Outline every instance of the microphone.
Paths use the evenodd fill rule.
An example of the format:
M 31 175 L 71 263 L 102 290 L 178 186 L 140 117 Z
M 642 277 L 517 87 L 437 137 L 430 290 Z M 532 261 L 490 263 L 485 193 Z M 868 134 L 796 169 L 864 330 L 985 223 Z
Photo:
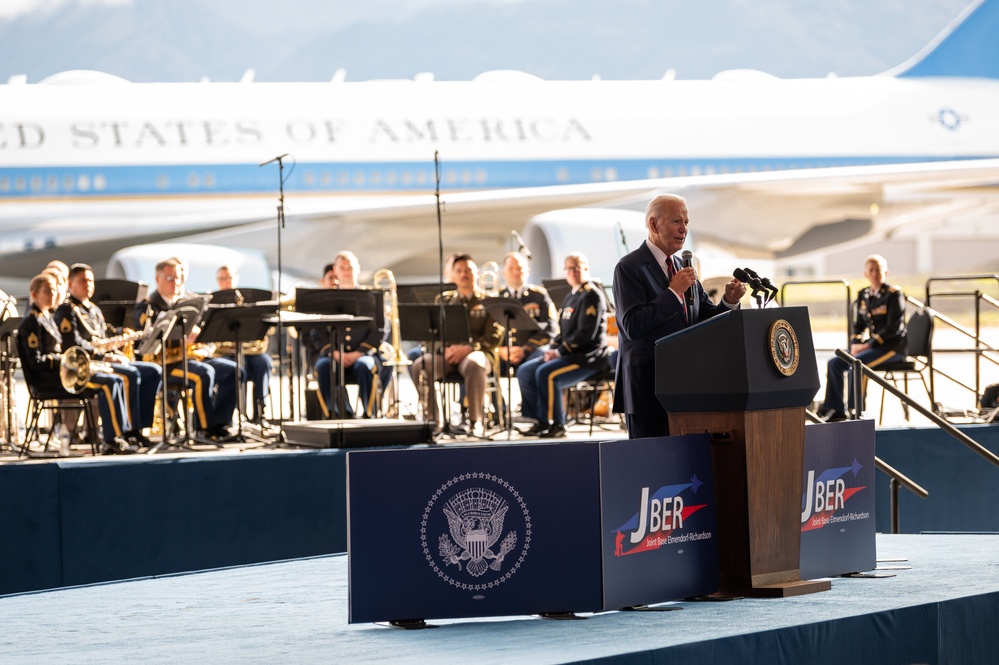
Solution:
M 691 250 L 684 250 L 681 255 L 683 268 L 693 267 L 693 256 Z M 694 302 L 694 286 L 692 285 L 685 291 L 685 295 L 688 311 L 691 313 Z
M 532 260 L 532 254 L 526 245 L 524 241 L 520 235 L 516 230 L 511 230 L 511 234 L 518 243 L 520 252 L 529 260 Z
M 288 156 L 288 153 L 283 153 L 285 154 L 280 155 L 269 160 L 263 163 L 259 164 L 260 167 L 267 165 L 273 162 L 278 161 Z
M 751 269 L 746 269 L 736 268 L 732 275 L 739 281 L 752 287 L 752 295 L 756 302 L 759 309 L 764 306 L 760 295 L 763 288 L 759 280 L 755 277 L 751 276 Z
M 748 267 L 745 268 L 745 272 L 754 278 L 758 280 L 761 288 L 765 293 L 765 299 L 764 306 L 773 300 L 779 292 L 779 290 L 767 277 L 762 277 L 754 271 Z

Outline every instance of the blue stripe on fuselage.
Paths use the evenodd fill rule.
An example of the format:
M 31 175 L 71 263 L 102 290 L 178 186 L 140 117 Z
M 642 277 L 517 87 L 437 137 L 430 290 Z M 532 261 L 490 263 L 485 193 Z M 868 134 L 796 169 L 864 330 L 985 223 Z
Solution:
M 988 158 L 984 155 L 975 157 L 933 156 L 901 156 L 702 159 L 566 160 L 445 163 L 442 168 L 442 187 L 450 191 L 464 191 L 582 184 L 686 176 L 949 161 Z M 12 199 L 105 197 L 109 196 L 246 195 L 272 193 L 277 190 L 277 165 L 261 168 L 254 164 L 208 164 L 196 165 L 14 167 L 0 168 L 0 198 Z M 286 167 L 285 192 L 366 194 L 427 192 L 435 188 L 434 167 L 432 162 L 356 163 L 302 163 Z

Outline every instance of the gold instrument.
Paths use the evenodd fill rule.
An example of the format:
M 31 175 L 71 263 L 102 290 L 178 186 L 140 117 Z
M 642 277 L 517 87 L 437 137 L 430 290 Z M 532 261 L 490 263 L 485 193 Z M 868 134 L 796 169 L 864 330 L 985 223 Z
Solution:
M 119 335 L 102 339 L 91 338 L 90 342 L 95 351 L 103 354 L 124 347 L 129 344 L 139 340 L 145 335 L 145 331 L 129 331 Z
M 391 345 L 383 344 L 382 354 L 385 359 L 385 364 L 389 366 L 399 366 L 410 365 L 411 362 L 402 351 L 399 318 L 397 291 L 397 285 L 392 271 L 384 268 L 377 271 L 373 277 L 374 287 L 387 292 L 388 297 L 385 303 L 386 314 L 391 326 Z
M 72 394 L 78 394 L 85 389 L 93 373 L 98 372 L 108 373 L 112 371 L 111 365 L 105 362 L 93 361 L 85 350 L 77 345 L 66 350 L 62 355 L 59 369 L 61 384 L 66 391 Z
M 496 297 L 500 289 L 500 268 L 498 263 L 494 261 L 487 261 L 482 266 L 479 278 L 479 287 L 490 297 Z

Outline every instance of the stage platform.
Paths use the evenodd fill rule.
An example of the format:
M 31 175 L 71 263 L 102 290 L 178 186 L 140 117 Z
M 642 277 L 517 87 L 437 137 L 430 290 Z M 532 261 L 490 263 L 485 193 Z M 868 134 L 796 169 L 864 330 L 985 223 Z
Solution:
M 8 665 L 45 662 L 101 663 L 114 662 L 227 662 L 474 663 L 481 665 L 508 663 L 785 663 L 790 664 L 997 663 L 999 654 L 999 535 L 878 535 L 877 550 L 881 568 L 895 576 L 878 579 L 834 578 L 830 592 L 784 599 L 747 599 L 724 602 L 678 602 L 667 605 L 683 609 L 670 612 L 610 612 L 585 616 L 585 620 L 546 620 L 535 617 L 435 621 L 436 630 L 409 631 L 372 624 L 347 625 L 347 558 L 338 555 L 36 593 L 0 597 L 0 661 Z

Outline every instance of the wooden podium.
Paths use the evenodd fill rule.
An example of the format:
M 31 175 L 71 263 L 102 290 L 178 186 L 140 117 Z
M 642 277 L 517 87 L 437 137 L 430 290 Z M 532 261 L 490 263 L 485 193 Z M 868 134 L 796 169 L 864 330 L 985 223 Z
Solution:
M 784 597 L 829 590 L 830 582 L 801 580 L 799 575 L 801 500 L 804 454 L 805 409 L 820 386 L 806 307 L 736 311 L 716 317 L 659 340 L 656 349 L 656 395 L 669 414 L 671 436 L 708 432 L 712 438 L 712 459 L 715 478 L 720 559 L 720 594 L 765 597 Z

